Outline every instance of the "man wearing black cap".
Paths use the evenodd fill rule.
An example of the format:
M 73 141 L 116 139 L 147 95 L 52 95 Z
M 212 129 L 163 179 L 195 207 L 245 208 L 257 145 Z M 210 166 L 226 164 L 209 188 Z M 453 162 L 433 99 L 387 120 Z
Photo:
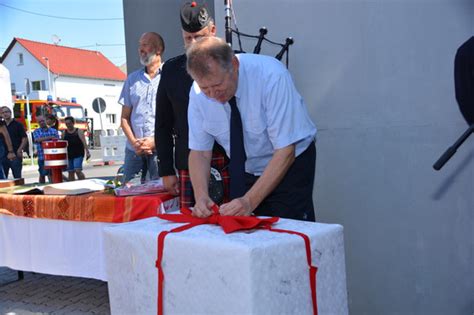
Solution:
M 182 54 L 169 60 L 164 64 L 161 75 L 161 82 L 158 89 L 156 103 L 155 140 L 159 166 L 159 174 L 163 179 L 164 186 L 171 194 L 180 195 L 180 207 L 190 207 L 194 205 L 194 197 L 188 170 L 188 122 L 187 115 L 190 89 L 193 81 L 186 71 L 186 55 Z M 216 28 L 206 6 L 193 2 L 187 2 L 181 8 L 180 15 L 184 45 L 186 49 L 199 38 L 216 35 Z M 218 202 L 227 201 L 227 187 L 225 183 L 228 178 L 223 171 L 219 182 L 224 184 L 213 186 L 222 188 L 214 192 L 214 201 Z M 215 148 L 213 162 L 213 168 L 221 171 L 225 164 L 225 157 L 224 150 Z M 179 182 L 175 169 L 179 171 Z

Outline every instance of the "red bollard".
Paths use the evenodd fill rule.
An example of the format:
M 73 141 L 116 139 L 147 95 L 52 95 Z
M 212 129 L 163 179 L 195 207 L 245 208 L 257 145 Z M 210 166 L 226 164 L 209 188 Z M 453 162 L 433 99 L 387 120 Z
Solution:
M 51 170 L 51 179 L 53 183 L 62 183 L 62 171 L 67 168 L 68 162 L 67 150 L 68 142 L 64 140 L 54 140 L 52 141 L 43 141 L 42 146 L 44 153 L 45 169 Z

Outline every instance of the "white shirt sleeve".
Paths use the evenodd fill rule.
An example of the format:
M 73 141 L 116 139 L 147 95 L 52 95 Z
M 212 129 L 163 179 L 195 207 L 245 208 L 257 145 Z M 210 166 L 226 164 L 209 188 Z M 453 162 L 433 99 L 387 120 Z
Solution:
M 127 78 L 127 79 L 124 84 L 119 98 L 118 103 L 123 106 L 131 106 L 130 93 L 130 78 Z
M 278 73 L 275 77 L 270 80 L 266 90 L 266 95 L 264 95 L 264 105 L 266 114 L 268 135 L 274 149 L 279 149 L 298 142 L 308 136 L 308 130 L 315 127 L 309 118 L 306 107 L 302 98 L 296 88 L 289 72 L 286 69 Z

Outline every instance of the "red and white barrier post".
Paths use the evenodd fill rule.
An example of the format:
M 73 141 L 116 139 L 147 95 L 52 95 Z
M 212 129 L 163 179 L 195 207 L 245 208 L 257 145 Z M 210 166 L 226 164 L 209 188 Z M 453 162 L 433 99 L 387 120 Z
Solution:
M 43 141 L 42 146 L 44 153 L 45 169 L 51 170 L 51 179 L 53 183 L 58 183 L 62 182 L 62 171 L 67 168 L 68 162 L 67 150 L 68 142 L 64 140 L 55 140 L 51 141 Z

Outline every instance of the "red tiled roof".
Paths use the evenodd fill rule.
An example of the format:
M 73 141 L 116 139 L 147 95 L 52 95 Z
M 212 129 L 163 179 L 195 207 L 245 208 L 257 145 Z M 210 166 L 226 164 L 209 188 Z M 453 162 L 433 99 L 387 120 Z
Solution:
M 81 49 L 44 43 L 18 38 L 14 39 L 3 56 L 4 59 L 16 41 L 33 55 L 36 59 L 46 67 L 48 63 L 42 58 L 46 56 L 49 60 L 50 72 L 57 74 L 67 76 L 90 78 L 124 81 L 127 76 L 116 66 L 101 53 L 96 51 Z

